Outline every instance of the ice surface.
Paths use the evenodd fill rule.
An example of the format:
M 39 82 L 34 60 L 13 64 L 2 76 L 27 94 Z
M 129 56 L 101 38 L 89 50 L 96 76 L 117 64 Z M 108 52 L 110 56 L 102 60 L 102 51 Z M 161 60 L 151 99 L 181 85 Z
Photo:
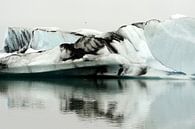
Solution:
M 138 61 L 139 60 L 143 62 L 148 66 L 159 70 L 169 71 L 173 71 L 172 70 L 168 68 L 163 65 L 158 61 L 155 59 L 151 53 L 150 49 L 149 49 L 145 39 L 144 30 L 138 26 L 137 28 L 135 25 L 136 24 L 142 24 L 140 23 L 136 23 L 132 25 L 127 25 L 122 27 L 117 30 L 117 33 L 123 36 L 127 41 L 129 45 L 127 46 L 133 45 L 130 47 L 134 49 L 131 50 L 129 47 L 128 50 L 129 54 L 128 55 L 126 54 L 128 57 L 129 58 L 133 59 Z M 121 51 L 123 51 L 122 49 Z
M 8 29 L 5 37 L 4 50 L 9 53 L 21 50 L 21 49 L 25 49 L 25 50 L 27 49 L 29 44 L 31 40 L 32 34 L 31 36 L 32 30 L 27 28 L 10 27 Z
M 195 19 L 193 18 L 184 17 L 182 18 L 167 20 L 162 22 L 152 21 L 148 22 L 144 29 L 144 33 L 146 38 L 147 43 L 154 57 L 158 60 L 163 64 L 177 71 L 183 72 L 189 74 L 194 74 L 195 72 L 194 65 L 195 67 Z
M 9 27 L 6 35 L 4 47 L 4 50 L 9 53 L 16 52 L 16 51 L 23 52 L 30 48 L 37 50 L 44 50 L 51 49 L 63 43 L 66 43 L 71 44 L 76 42 L 80 36 L 73 34 L 72 34 L 69 32 L 64 32 L 56 28 L 51 28 L 53 27 L 47 28 L 34 28 L 36 29 L 30 28 L 32 29 L 27 28 Z
M 51 49 L 63 43 L 72 44 L 76 42 L 80 37 L 81 36 L 77 36 L 68 32 L 64 32 L 59 30 L 54 30 L 40 29 L 36 29 L 33 31 L 33 35 L 30 45 L 30 47 L 36 50 L 44 50 Z
M 173 15 L 169 18 L 174 19 L 178 19 L 186 17 L 188 17 L 182 14 L 176 14 L 174 15 Z

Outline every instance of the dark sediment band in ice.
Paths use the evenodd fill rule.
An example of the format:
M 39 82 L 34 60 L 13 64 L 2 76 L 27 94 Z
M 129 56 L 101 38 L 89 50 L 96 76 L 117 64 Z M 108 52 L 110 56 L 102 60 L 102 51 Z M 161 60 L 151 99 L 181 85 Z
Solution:
M 20 50 L 21 52 L 25 51 L 28 47 L 29 44 L 31 40 L 32 34 L 31 35 L 32 31 L 31 29 L 22 28 L 18 28 L 14 27 L 14 28 L 9 27 L 8 30 L 7 35 L 5 41 L 4 50 L 9 53 L 13 52 L 18 51 Z

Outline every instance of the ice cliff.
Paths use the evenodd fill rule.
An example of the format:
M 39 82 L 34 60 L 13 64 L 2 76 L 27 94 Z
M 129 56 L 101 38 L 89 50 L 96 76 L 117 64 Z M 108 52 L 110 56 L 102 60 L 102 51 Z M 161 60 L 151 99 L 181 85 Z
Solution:
M 192 78 L 195 71 L 192 66 L 195 64 L 194 54 L 195 46 L 194 47 L 195 27 L 195 21 L 193 18 L 183 17 L 174 17 L 164 21 L 152 20 L 144 22 L 140 22 L 122 26 L 117 30 L 109 32 L 99 32 L 99 31 L 83 29 L 70 32 L 66 32 L 57 28 L 20 28 L 10 27 L 7 32 L 4 45 L 4 51 L 6 52 L 0 54 L 0 74 L 4 76 L 7 74 L 28 75 L 29 73 L 34 74 L 45 75 L 49 74 L 53 75 L 74 76 L 79 76 L 83 75 L 88 76 L 103 76 L 130 77 L 146 77 L 169 78 L 177 78 L 181 79 Z

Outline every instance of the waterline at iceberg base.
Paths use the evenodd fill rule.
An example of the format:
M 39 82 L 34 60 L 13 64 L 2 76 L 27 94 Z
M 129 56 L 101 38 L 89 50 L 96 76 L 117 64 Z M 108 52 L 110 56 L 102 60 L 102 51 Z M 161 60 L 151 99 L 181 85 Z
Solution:
M 187 17 L 175 17 L 163 21 L 155 20 L 150 20 L 146 22 L 140 22 L 122 26 L 118 30 L 107 32 L 101 32 L 94 30 L 84 29 L 68 32 L 55 28 L 29 28 L 9 27 L 7 31 L 4 46 L 4 50 L 1 51 L 0 56 L 0 77 L 23 77 L 27 76 L 34 77 L 45 77 L 49 76 L 53 77 L 78 76 L 101 77 L 124 77 L 149 78 L 194 79 L 195 70 L 193 66 L 195 65 L 195 19 Z

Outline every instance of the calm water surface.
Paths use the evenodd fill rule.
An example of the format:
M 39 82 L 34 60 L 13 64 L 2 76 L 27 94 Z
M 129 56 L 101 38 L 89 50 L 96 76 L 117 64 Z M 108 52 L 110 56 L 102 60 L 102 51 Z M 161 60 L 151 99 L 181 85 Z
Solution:
M 89 79 L 67 79 L 65 80 L 28 80 L 24 81 L 16 80 L 0 80 L 0 129 L 195 129 L 195 81 L 161 80 L 133 80 L 101 79 L 97 80 Z

